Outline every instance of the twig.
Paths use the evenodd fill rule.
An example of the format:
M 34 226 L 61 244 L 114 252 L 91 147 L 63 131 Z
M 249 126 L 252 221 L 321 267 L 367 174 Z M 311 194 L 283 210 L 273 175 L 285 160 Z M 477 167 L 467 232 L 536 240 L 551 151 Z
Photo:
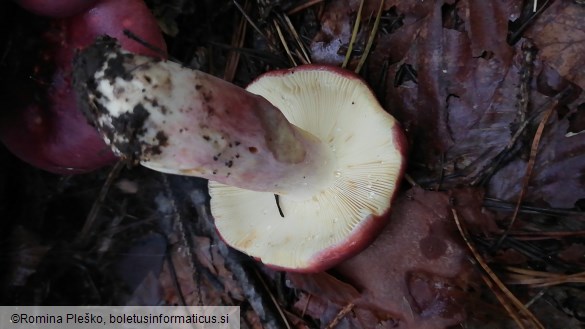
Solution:
M 520 72 L 520 84 L 518 96 L 518 114 L 517 118 L 518 122 L 526 122 L 526 115 L 529 109 L 531 90 L 531 86 L 533 75 L 534 63 L 536 52 L 535 46 L 533 45 L 531 41 L 527 40 L 522 44 L 522 62 Z M 528 140 L 528 132 L 524 129 L 522 136 L 524 140 Z
M 335 317 L 326 327 L 326 329 L 331 329 L 335 328 L 344 317 L 350 312 L 351 312 L 355 305 L 356 304 L 350 303 L 349 303 L 342 309 L 339 312 Z
M 540 291 L 529 301 L 524 305 L 528 308 L 531 307 L 534 303 L 544 295 L 546 291 L 546 288 Z

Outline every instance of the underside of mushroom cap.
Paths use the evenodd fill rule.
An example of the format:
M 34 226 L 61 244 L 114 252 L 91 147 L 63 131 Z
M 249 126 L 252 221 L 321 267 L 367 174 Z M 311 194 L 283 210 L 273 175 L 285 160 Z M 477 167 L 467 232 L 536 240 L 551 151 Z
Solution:
M 293 196 L 279 196 L 266 192 L 256 192 L 233 187 L 210 181 L 211 208 L 219 234 L 228 244 L 272 267 L 294 271 L 311 272 L 324 270 L 362 250 L 371 242 L 386 222 L 389 209 L 405 166 L 406 141 L 396 120 L 382 108 L 369 88 L 358 76 L 338 68 L 326 66 L 307 65 L 288 70 L 275 71 L 265 74 L 248 86 L 247 90 L 264 97 L 282 112 L 291 123 L 314 135 L 330 148 L 334 161 L 321 189 L 304 194 L 296 190 Z

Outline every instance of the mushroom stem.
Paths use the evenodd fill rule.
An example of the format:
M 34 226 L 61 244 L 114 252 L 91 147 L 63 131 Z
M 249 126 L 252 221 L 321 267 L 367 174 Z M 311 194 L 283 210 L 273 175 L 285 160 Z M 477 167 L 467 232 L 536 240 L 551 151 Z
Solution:
M 228 185 L 250 190 L 267 192 L 294 198 L 306 198 L 313 195 L 335 177 L 333 155 L 328 146 L 313 135 L 288 122 L 284 115 L 266 99 L 206 73 L 186 68 L 176 63 L 132 54 L 121 50 L 113 38 L 101 38 L 91 47 L 79 54 L 75 62 L 75 78 L 81 105 L 89 119 L 95 124 L 106 141 L 119 156 L 153 169 L 164 172 L 202 177 Z

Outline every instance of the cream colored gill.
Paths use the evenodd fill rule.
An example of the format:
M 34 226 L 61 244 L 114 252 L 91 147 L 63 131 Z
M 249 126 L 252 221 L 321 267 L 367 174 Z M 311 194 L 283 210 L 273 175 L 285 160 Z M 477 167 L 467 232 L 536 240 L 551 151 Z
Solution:
M 330 148 L 334 154 L 333 180 L 320 191 L 304 200 L 297 200 L 281 197 L 279 201 L 284 217 L 280 215 L 273 194 L 253 192 L 210 182 L 211 206 L 219 232 L 229 244 L 245 253 L 262 259 L 265 263 L 288 268 L 302 268 L 308 266 L 320 252 L 326 249 L 344 245 L 351 234 L 367 216 L 384 214 L 390 206 L 391 198 L 397 182 L 403 156 L 393 143 L 395 120 L 382 109 L 369 89 L 357 79 L 345 77 L 336 72 L 300 70 L 285 76 L 263 76 L 246 89 L 250 92 L 261 95 L 282 111 L 289 121 L 316 136 Z

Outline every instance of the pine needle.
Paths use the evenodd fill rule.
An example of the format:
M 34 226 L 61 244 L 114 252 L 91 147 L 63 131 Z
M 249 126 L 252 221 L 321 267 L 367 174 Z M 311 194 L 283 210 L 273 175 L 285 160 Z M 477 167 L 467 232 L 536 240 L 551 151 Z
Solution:
M 234 29 L 231 45 L 233 49 L 229 52 L 226 65 L 224 72 L 224 80 L 231 82 L 234 80 L 239 62 L 241 53 L 235 49 L 240 49 L 243 47 L 247 30 L 247 24 L 246 15 L 242 16 Z M 250 9 L 251 5 L 249 0 L 246 0 L 243 10 L 235 0 L 234 2 L 238 8 L 244 13 Z
M 292 15 L 297 13 L 314 5 L 324 2 L 326 0 L 310 0 L 305 3 L 291 9 L 287 12 L 288 15 Z
M 474 258 L 491 282 L 488 286 L 490 287 L 500 302 L 503 300 L 497 295 L 500 293 L 506 297 L 506 302 L 502 305 L 508 310 L 509 303 L 514 306 L 513 311 L 510 315 L 516 322 L 520 328 L 525 328 L 524 324 L 520 321 L 517 320 L 516 312 L 525 316 L 531 322 L 534 327 L 541 329 L 545 328 L 529 309 L 528 310 L 524 304 L 517 299 L 514 295 L 502 282 L 487 264 L 479 252 L 471 242 L 469 234 L 464 226 L 463 226 L 455 209 L 452 209 L 453 216 L 458 229 L 463 239 Z
M 285 325 L 287 329 L 292 329 L 291 325 L 289 323 L 288 319 L 285 314 L 282 308 L 276 299 L 276 298 L 262 276 L 259 272 L 258 269 L 254 268 L 254 273 L 266 292 L 268 292 L 270 299 L 277 311 L 280 316 L 282 321 Z
M 235 0 L 233 0 L 233 2 L 236 7 L 244 17 L 247 21 L 250 26 L 252 26 L 256 32 L 266 40 L 268 40 L 268 39 L 261 29 L 257 26 L 250 16 L 248 15 L 246 10 L 244 10 L 239 3 Z
M 295 40 L 297 43 L 298 47 L 302 53 L 302 56 L 298 53 L 300 59 L 302 60 L 304 64 L 308 64 L 311 63 L 310 57 L 303 43 L 294 26 L 287 15 L 282 15 L 284 20 L 285 21 L 290 32 L 293 36 Z
M 370 33 L 369 38 L 367 42 L 365 50 L 361 57 L 359 62 L 355 70 L 355 73 L 359 74 L 371 50 L 375 38 L 377 34 L 381 19 L 382 13 L 383 8 L 385 0 L 380 0 L 380 3 L 376 17 L 372 30 Z
M 292 66 L 298 66 L 298 65 L 293 56 L 287 43 L 287 42 L 277 21 L 273 21 L 274 25 L 280 40 L 292 64 Z
M 531 177 L 536 160 L 538 149 L 543 132 L 546 125 L 553 113 L 556 107 L 556 102 L 545 112 L 544 116 L 540 122 L 532 142 L 529 161 L 526 167 L 525 175 L 524 175 L 520 192 L 511 220 L 506 230 L 499 239 L 495 246 L 499 246 L 503 240 L 507 237 L 516 220 Z
M 537 271 L 514 267 L 505 267 L 511 273 L 508 275 L 509 281 L 507 283 L 521 285 L 529 285 L 533 287 L 543 287 L 571 283 L 585 283 L 585 272 L 582 272 L 569 275 L 565 274 Z
M 362 13 L 365 0 L 361 0 L 356 19 L 352 32 L 351 38 L 348 46 L 348 50 L 347 50 L 345 59 L 342 65 L 342 68 L 346 68 L 350 60 L 354 45 L 357 38 L 358 31 L 360 26 Z
M 349 303 L 342 309 L 339 312 L 335 317 L 326 327 L 326 329 L 332 329 L 336 327 L 339 323 L 348 313 L 352 311 L 352 310 L 355 306 L 355 304 L 351 303 Z

